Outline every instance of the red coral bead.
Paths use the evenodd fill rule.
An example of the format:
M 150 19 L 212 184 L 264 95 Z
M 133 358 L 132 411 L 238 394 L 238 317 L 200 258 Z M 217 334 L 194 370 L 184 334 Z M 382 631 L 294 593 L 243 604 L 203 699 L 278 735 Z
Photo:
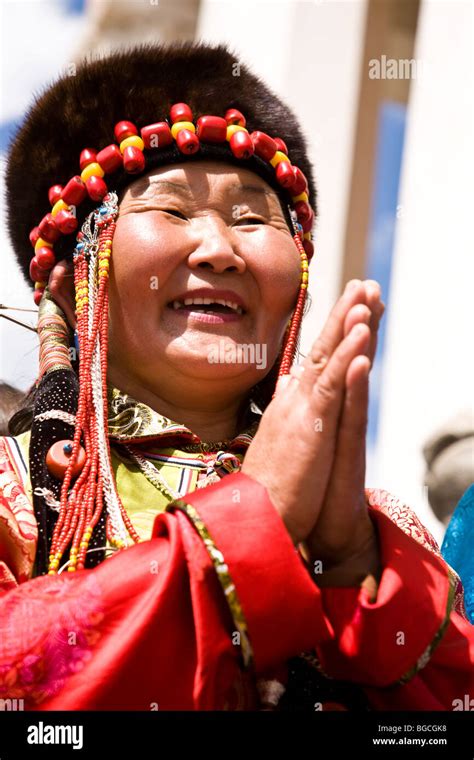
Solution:
M 248 159 L 254 154 L 254 144 L 249 134 L 245 131 L 241 130 L 237 130 L 232 136 L 229 142 L 230 147 L 234 156 L 240 159 Z
M 95 150 L 88 148 L 86 148 L 81 151 L 79 162 L 81 171 L 87 166 L 92 163 L 96 162 L 97 154 Z
M 155 148 L 161 148 L 165 147 L 173 142 L 172 134 L 169 126 L 167 122 L 162 121 L 142 128 L 140 134 L 146 148 L 152 149 Z
M 42 297 L 44 293 L 44 289 L 35 289 L 33 296 L 34 302 L 38 307 L 39 305 Z
M 265 133 L 260 131 L 253 131 L 250 136 L 252 140 L 256 154 L 260 157 L 267 161 L 271 161 L 277 150 L 277 145 L 274 139 Z
M 303 231 L 304 233 L 309 232 L 311 231 L 313 226 L 314 220 L 314 213 L 311 207 L 310 208 L 311 213 L 309 217 L 306 221 L 299 222 L 302 224 Z
M 126 120 L 124 120 L 117 123 L 114 128 L 114 134 L 117 142 L 120 143 L 125 139 L 130 136 L 139 134 L 134 124 Z
M 294 174 L 292 170 L 292 166 L 290 162 L 282 160 L 277 164 L 275 172 L 276 178 L 279 184 L 286 189 L 290 189 L 294 186 L 296 179 Z
M 39 268 L 43 270 L 50 271 L 56 263 L 56 259 L 54 253 L 51 248 L 47 247 L 40 247 L 35 254 L 35 258 L 38 264 Z
M 313 256 L 314 252 L 314 246 L 311 240 L 304 240 L 303 242 L 303 246 L 307 256 L 308 260 Z
M 196 134 L 201 141 L 208 142 L 222 142 L 226 140 L 227 130 L 227 123 L 225 119 L 220 117 L 209 115 L 205 115 L 198 119 L 196 127 Z
M 40 267 L 36 258 L 37 257 L 33 257 L 30 263 L 29 270 L 30 277 L 33 282 L 38 282 L 47 281 L 50 273 L 46 270 L 41 268 Z
M 180 129 L 176 137 L 176 142 L 179 149 L 182 153 L 187 154 L 194 154 L 199 150 L 200 144 L 199 138 L 196 135 L 196 134 L 184 128 Z
M 39 225 L 39 229 L 40 237 L 46 241 L 52 243 L 59 239 L 61 233 L 52 214 L 48 213 L 41 221 Z
M 58 226 L 62 234 L 70 234 L 76 230 L 78 225 L 78 221 L 76 217 L 72 212 L 66 210 L 62 210 L 57 213 L 55 218 Z
M 40 236 L 39 232 L 39 228 L 40 227 L 36 226 L 30 231 L 29 238 L 29 239 L 33 247 L 37 244 L 36 243 Z
M 294 205 L 294 209 L 297 213 L 298 221 L 302 224 L 310 220 L 311 219 L 312 209 L 306 201 L 299 201 Z
M 102 150 L 97 154 L 96 161 L 106 173 L 113 173 L 123 166 L 122 155 L 118 146 L 113 143 Z
M 246 124 L 246 120 L 243 114 L 239 110 L 232 108 L 227 110 L 225 114 L 225 118 L 227 125 L 239 125 L 245 128 Z
M 63 189 L 62 185 L 57 184 L 50 187 L 48 191 L 48 199 L 51 206 L 54 206 L 57 201 L 61 198 L 61 194 Z
M 295 176 L 295 183 L 292 189 L 293 195 L 298 195 L 303 192 L 307 192 L 308 188 L 307 180 L 303 172 L 297 166 L 293 166 L 293 172 Z
M 103 179 L 97 176 L 92 176 L 85 182 L 86 186 L 87 192 L 92 201 L 101 201 L 108 191 L 107 186 Z
M 193 113 L 190 107 L 185 103 L 176 103 L 171 107 L 170 112 L 170 116 L 173 124 L 180 121 L 193 121 Z
M 61 194 L 61 198 L 67 205 L 79 205 L 87 195 L 87 190 L 83 181 L 78 174 L 70 179 L 64 188 Z
M 282 139 L 278 137 L 274 137 L 273 139 L 277 145 L 277 150 L 282 152 L 286 155 L 288 156 L 288 149 L 285 142 Z
M 133 146 L 127 146 L 123 153 L 123 164 L 126 171 L 133 174 L 142 172 L 145 167 L 145 158 L 143 153 L 140 149 Z
M 67 469 L 71 460 L 71 456 L 73 447 L 73 440 L 58 440 L 51 446 L 46 455 L 46 465 L 51 474 L 58 479 L 63 480 Z M 82 446 L 80 445 L 76 459 L 71 471 L 72 477 L 75 478 L 82 470 L 86 461 L 86 454 Z

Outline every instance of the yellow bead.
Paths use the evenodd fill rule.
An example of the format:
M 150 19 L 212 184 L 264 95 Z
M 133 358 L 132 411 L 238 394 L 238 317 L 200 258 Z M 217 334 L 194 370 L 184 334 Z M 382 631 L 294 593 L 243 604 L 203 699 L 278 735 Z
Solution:
M 94 176 L 103 177 L 104 175 L 104 171 L 101 166 L 97 162 L 93 162 L 84 168 L 80 175 L 83 182 L 85 183 L 90 177 Z
M 226 139 L 228 142 L 236 131 L 244 131 L 248 132 L 248 131 L 245 127 L 238 125 L 229 125 L 227 128 L 226 135 Z
M 196 129 L 193 123 L 188 121 L 180 121 L 172 125 L 171 130 L 172 135 L 175 140 L 178 132 L 182 129 L 186 129 L 195 134 Z
M 48 575 L 54 575 L 57 573 L 53 570 L 49 570 L 48 573 Z
M 67 568 L 68 572 L 75 572 L 76 570 L 77 569 L 73 566 L 70 566 Z
M 302 278 L 302 282 L 308 282 L 308 275 L 307 273 L 303 273 Z
M 54 217 L 59 211 L 64 210 L 69 210 L 69 207 L 67 203 L 66 203 L 61 199 L 59 199 L 54 205 L 51 211 L 52 216 Z
M 303 289 L 307 289 L 307 283 L 302 282 L 300 287 Z
M 276 167 L 281 161 L 285 161 L 289 162 L 289 158 L 286 154 L 281 151 L 276 151 L 275 155 L 273 157 L 270 161 L 270 164 L 274 167 Z
M 303 201 L 308 202 L 309 198 L 308 194 L 306 192 L 302 192 L 302 193 L 296 196 L 292 196 L 293 203 L 294 202 Z
M 124 139 L 120 144 L 119 148 L 122 155 L 126 147 L 136 147 L 143 151 L 145 146 L 143 141 L 141 137 L 137 135 L 133 135 Z
M 35 245 L 35 251 L 44 246 L 52 248 L 53 244 L 44 240 L 45 239 L 39 238 L 38 239 Z
M 47 283 L 42 281 L 40 282 L 35 282 L 34 288 L 37 290 L 40 290 L 45 288 Z

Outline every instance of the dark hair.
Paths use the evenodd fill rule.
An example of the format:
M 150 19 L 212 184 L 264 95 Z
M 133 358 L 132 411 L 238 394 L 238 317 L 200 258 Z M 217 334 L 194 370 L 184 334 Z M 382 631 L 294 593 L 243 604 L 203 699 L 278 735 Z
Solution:
M 17 411 L 23 401 L 25 396 L 24 392 L 4 382 L 0 382 L 0 436 L 8 435 L 9 431 L 9 421 L 13 413 Z
M 17 410 L 10 418 L 7 425 L 8 434 L 14 436 L 18 435 L 30 429 L 32 425 L 36 392 L 36 384 L 33 385 L 23 396 L 23 400 L 21 401 Z

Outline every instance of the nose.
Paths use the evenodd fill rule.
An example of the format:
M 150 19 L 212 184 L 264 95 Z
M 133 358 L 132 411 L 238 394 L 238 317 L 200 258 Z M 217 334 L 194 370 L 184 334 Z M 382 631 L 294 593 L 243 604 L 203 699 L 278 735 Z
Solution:
M 240 254 L 236 251 L 231 238 L 231 232 L 222 218 L 208 217 L 200 230 L 199 244 L 188 257 L 188 265 L 193 269 L 198 268 L 209 269 L 217 273 L 228 271 L 243 273 L 246 268 L 246 263 Z

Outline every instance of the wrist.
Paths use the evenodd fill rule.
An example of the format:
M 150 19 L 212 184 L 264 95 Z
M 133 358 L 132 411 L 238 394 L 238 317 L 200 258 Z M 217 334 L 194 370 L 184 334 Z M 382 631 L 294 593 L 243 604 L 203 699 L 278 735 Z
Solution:
M 373 523 L 371 533 L 362 543 L 352 547 L 347 547 L 344 556 L 340 556 L 335 560 L 328 559 L 322 560 L 320 556 L 316 556 L 305 543 L 300 544 L 299 549 L 305 564 L 314 581 L 321 587 L 354 586 L 364 585 L 372 590 L 378 583 L 381 573 L 380 557 L 378 539 Z

